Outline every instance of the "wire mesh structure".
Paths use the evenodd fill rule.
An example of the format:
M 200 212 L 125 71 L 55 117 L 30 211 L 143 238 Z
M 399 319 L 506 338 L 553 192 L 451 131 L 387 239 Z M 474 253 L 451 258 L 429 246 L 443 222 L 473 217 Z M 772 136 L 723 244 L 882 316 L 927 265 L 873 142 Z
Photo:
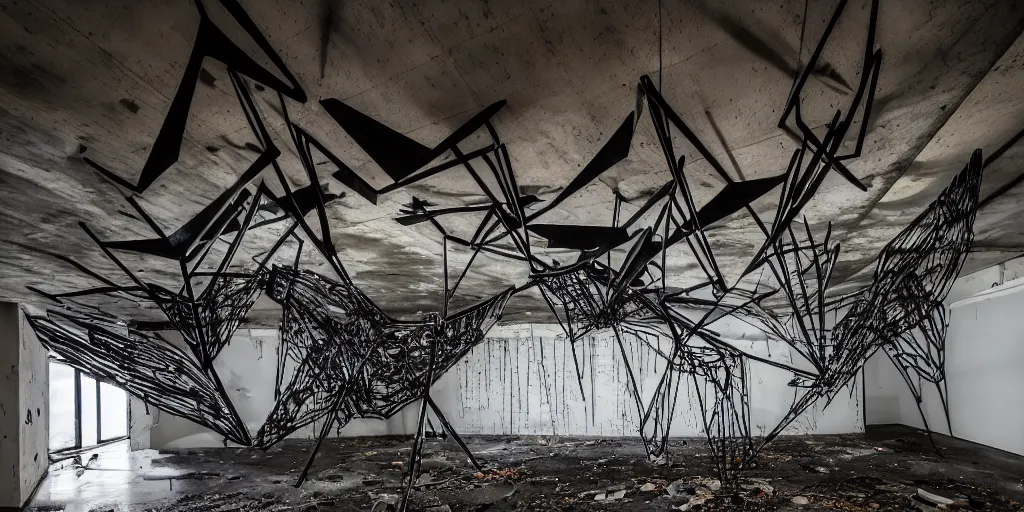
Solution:
M 46 348 L 60 355 L 66 363 L 95 377 L 110 382 L 151 405 L 204 426 L 222 435 L 229 441 L 243 445 L 249 443 L 249 435 L 230 402 L 221 392 L 220 385 L 183 350 L 158 336 L 115 326 L 104 326 L 95 321 L 63 314 L 58 322 L 51 318 L 29 317 L 29 321 L 40 341 Z
M 587 334 L 610 329 L 620 350 L 645 447 L 652 461 L 664 460 L 683 387 L 694 386 L 698 414 L 723 483 L 733 485 L 762 449 L 815 404 L 828 405 L 878 349 L 890 356 L 920 405 L 923 381 L 936 385 L 945 408 L 944 342 L 947 318 L 943 302 L 971 247 L 983 163 L 979 150 L 932 204 L 880 252 L 872 284 L 854 295 L 836 296 L 831 285 L 841 253 L 830 224 L 803 219 L 803 211 L 828 175 L 835 172 L 856 188 L 866 188 L 843 163 L 861 154 L 883 58 L 874 41 L 879 2 L 872 0 L 859 81 L 827 125 L 815 131 L 803 121 L 803 90 L 848 2 L 841 0 L 807 63 L 797 75 L 777 126 L 799 143 L 783 173 L 752 179 L 734 179 L 647 75 L 638 78 L 636 104 L 586 166 L 548 202 L 522 191 L 494 118 L 505 102 L 489 104 L 432 148 L 423 145 L 335 98 L 320 101 L 326 112 L 394 182 L 378 190 L 289 117 L 289 102 L 305 103 L 307 95 L 235 0 L 218 0 L 286 80 L 246 57 L 207 17 L 201 1 L 199 33 L 181 84 L 137 183 L 131 183 L 92 160 L 86 160 L 118 188 L 156 237 L 104 242 L 82 225 L 106 256 L 133 282 L 125 287 L 57 252 L 44 251 L 101 283 L 95 288 L 65 292 L 34 290 L 55 304 L 48 315 L 29 318 L 42 343 L 72 366 L 119 385 L 147 403 L 211 429 L 235 444 L 266 448 L 320 421 L 317 441 L 297 484 L 304 480 L 325 437 L 356 418 L 388 418 L 414 403 L 419 409 L 405 497 L 416 480 L 428 408 L 464 449 L 465 445 L 430 394 L 430 387 L 485 338 L 513 295 L 537 289 L 571 343 L 581 394 L 583 373 L 574 346 Z M 328 204 L 341 196 L 325 190 L 318 174 L 327 166 L 334 181 L 369 203 L 440 173 L 464 172 L 487 199 L 484 204 L 441 209 L 413 195 L 394 220 L 402 226 L 430 225 L 440 237 L 443 286 L 437 309 L 414 320 L 395 320 L 370 300 L 348 273 L 335 245 Z M 234 183 L 172 234 L 166 234 L 136 199 L 177 160 L 200 63 L 208 56 L 224 63 L 259 153 Z M 242 423 L 213 365 L 262 294 L 282 307 L 272 411 L 254 434 Z M 611 226 L 550 224 L 542 217 L 628 157 L 643 118 L 651 122 L 670 179 L 625 219 L 621 211 L 626 199 L 614 191 Z M 449 308 L 480 253 L 527 267 L 530 278 L 458 312 Z M 777 423 L 756 437 L 751 430 L 751 367 L 766 365 L 788 372 L 794 399 Z M 739 276 L 726 276 L 708 231 L 736 218 L 753 224 L 763 237 Z M 257 83 L 272 89 L 306 185 L 295 189 L 249 85 Z M 653 394 L 642 397 L 624 345 L 628 336 L 668 340 L 670 349 L 655 351 L 665 364 Z M 755 352 L 724 337 L 719 327 L 735 319 L 758 328 L 770 343 L 785 349 L 794 357 L 785 361 Z M 182 283 L 179 291 L 142 279 L 117 258 L 122 251 L 153 258 L 177 271 Z M 697 152 L 726 185 L 710 199 L 698 205 L 684 156 Z M 155 306 L 167 320 L 147 321 L 119 318 L 88 302 L 99 296 Z M 236 255 L 249 232 L 286 226 L 257 260 L 240 262 Z M 682 254 L 704 274 L 700 283 L 684 288 L 670 286 L 669 253 Z M 446 218 L 483 214 L 472 236 L 459 236 Z M 449 252 L 455 245 L 471 251 L 467 264 L 457 273 L 450 270 Z M 578 259 L 564 265 L 547 252 L 573 250 Z M 771 220 L 758 213 L 758 201 L 775 202 Z M 156 331 L 179 332 L 184 345 L 171 344 Z M 850 141 L 854 151 L 839 152 Z

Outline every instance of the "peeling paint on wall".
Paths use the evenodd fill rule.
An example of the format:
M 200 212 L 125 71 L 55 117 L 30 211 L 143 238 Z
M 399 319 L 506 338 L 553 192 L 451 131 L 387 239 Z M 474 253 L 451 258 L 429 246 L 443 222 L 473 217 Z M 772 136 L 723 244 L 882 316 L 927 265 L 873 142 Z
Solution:
M 620 354 L 610 331 L 595 333 L 577 344 L 584 384 L 581 392 L 570 348 L 557 325 L 521 324 L 495 327 L 486 341 L 468 354 L 432 387 L 431 396 L 460 434 L 590 436 L 636 436 L 638 427 L 637 414 Z M 273 371 L 279 342 L 273 329 L 240 330 L 215 363 L 239 412 L 250 428 L 257 427 L 273 405 Z M 794 393 L 788 384 L 792 374 L 755 364 L 750 366 L 751 428 L 755 436 L 770 430 L 787 410 Z M 784 434 L 863 432 L 860 381 L 842 390 L 827 410 L 812 407 L 787 429 Z M 143 416 L 137 429 L 151 429 L 152 449 L 223 446 L 223 438 L 196 424 L 152 408 L 152 416 Z M 417 401 L 389 420 L 358 419 L 330 436 L 407 435 L 415 432 Z M 650 400 L 666 363 L 649 347 L 629 338 L 626 351 L 635 373 L 642 400 Z M 687 404 L 696 401 L 696 391 L 691 380 L 681 392 L 671 431 L 672 436 L 704 436 L 698 413 Z M 752 353 L 767 352 L 769 346 L 752 332 L 742 331 L 742 322 L 735 322 L 735 339 L 746 340 Z M 321 425 L 319 421 L 290 437 L 310 440 Z M 441 428 L 432 413 L 429 418 L 435 428 Z M 668 339 L 653 341 L 667 348 Z M 133 422 L 140 417 L 132 412 Z
M 611 331 L 599 332 L 576 343 L 583 385 L 581 391 L 570 346 L 556 330 L 557 326 L 526 326 L 507 328 L 475 349 L 435 386 L 432 393 L 455 428 L 465 434 L 512 435 L 635 436 L 639 433 L 639 417 L 620 352 Z M 788 410 L 793 393 L 787 384 L 792 375 L 757 363 L 748 366 L 752 399 L 751 428 L 754 435 L 762 435 L 772 428 Z M 863 431 L 860 384 L 856 383 L 843 390 L 827 410 L 812 407 L 786 430 L 784 434 L 847 433 Z M 664 360 L 656 355 L 654 347 L 664 351 L 671 347 L 668 339 L 648 339 L 644 342 L 626 338 L 626 356 L 634 371 L 642 400 L 649 402 L 665 369 Z M 695 384 L 684 380 L 670 431 L 672 436 L 703 436 Z

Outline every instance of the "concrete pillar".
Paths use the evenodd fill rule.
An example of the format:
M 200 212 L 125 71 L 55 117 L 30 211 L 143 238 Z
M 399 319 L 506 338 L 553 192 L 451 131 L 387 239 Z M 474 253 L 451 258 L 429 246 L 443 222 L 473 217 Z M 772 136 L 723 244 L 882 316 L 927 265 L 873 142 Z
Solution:
M 151 413 L 157 409 L 149 407 L 145 402 L 132 395 L 129 395 L 129 436 L 130 450 L 133 451 L 147 449 L 151 448 L 151 437 L 150 432 L 153 427 L 153 417 Z
M 46 350 L 41 346 L 17 304 L 0 302 L 0 509 L 22 507 L 29 499 L 48 469 L 48 376 L 49 365 Z

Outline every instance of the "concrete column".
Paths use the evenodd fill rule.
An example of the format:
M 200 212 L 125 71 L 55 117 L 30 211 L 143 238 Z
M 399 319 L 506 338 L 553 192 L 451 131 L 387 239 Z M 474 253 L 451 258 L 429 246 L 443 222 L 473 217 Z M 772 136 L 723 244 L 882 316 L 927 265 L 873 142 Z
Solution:
M 153 417 L 151 412 L 157 410 L 147 406 L 143 401 L 132 395 L 129 395 L 129 436 L 130 450 L 133 451 L 147 449 L 151 448 L 151 437 L 150 432 L 153 427 Z
M 8 507 L 21 508 L 27 501 L 48 469 L 48 365 L 47 352 L 38 341 L 17 304 L 0 302 L 0 510 Z

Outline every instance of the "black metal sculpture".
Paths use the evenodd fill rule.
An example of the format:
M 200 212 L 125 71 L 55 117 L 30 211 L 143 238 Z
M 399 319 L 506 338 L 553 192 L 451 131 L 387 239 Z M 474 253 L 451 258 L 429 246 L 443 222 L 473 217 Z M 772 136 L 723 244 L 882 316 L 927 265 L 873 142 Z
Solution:
M 193 421 L 222 435 L 228 440 L 243 445 L 249 443 L 249 435 L 219 383 L 187 353 L 159 336 L 74 315 L 50 313 L 55 318 L 29 317 L 30 324 L 45 347 L 58 354 L 70 365 L 124 389 L 129 393 L 162 410 Z
M 219 0 L 285 78 L 284 82 L 247 56 L 210 21 L 199 1 L 200 27 L 184 76 L 136 185 L 85 159 L 119 187 L 141 194 L 177 160 L 200 67 L 206 56 L 224 63 L 260 153 L 236 181 L 173 233 L 165 234 L 133 195 L 125 198 L 156 237 L 104 242 L 82 225 L 108 258 L 133 282 L 126 287 L 64 256 L 44 250 L 101 283 L 97 288 L 68 292 L 36 291 L 57 305 L 48 315 L 29 318 L 44 345 L 75 367 L 116 384 L 156 407 L 207 427 L 234 443 L 266 448 L 314 422 L 323 421 L 316 444 L 296 484 L 304 481 L 324 438 L 356 417 L 387 418 L 414 402 L 420 406 L 405 497 L 416 479 L 428 407 L 477 464 L 430 394 L 430 386 L 484 338 L 512 295 L 536 287 L 565 331 L 583 391 L 582 372 L 574 345 L 586 335 L 606 328 L 615 335 L 640 420 L 640 433 L 652 461 L 664 458 L 681 387 L 688 376 L 699 393 L 696 407 L 723 482 L 731 485 L 760 451 L 813 404 L 832 401 L 874 352 L 882 349 L 893 361 L 921 406 L 920 380 L 936 384 L 945 408 L 943 359 L 946 318 L 943 301 L 970 248 L 982 167 L 980 151 L 929 208 L 881 251 L 873 285 L 852 296 L 834 298 L 829 290 L 840 252 L 828 225 L 822 236 L 801 214 L 829 172 L 835 171 L 860 189 L 866 188 L 842 163 L 862 153 L 882 56 L 874 43 L 878 1 L 872 1 L 860 79 L 846 108 L 818 133 L 802 120 L 801 95 L 848 0 L 840 1 L 809 61 L 797 75 L 778 126 L 801 142 L 784 173 L 735 181 L 646 75 L 638 80 L 636 105 L 587 165 L 549 202 L 521 191 L 506 147 L 492 121 L 505 102 L 491 104 L 430 149 L 336 99 L 321 100 L 321 106 L 394 183 L 377 190 L 289 117 L 287 99 L 305 103 L 305 92 L 235 0 Z M 428 223 L 440 234 L 444 280 L 438 310 L 415 320 L 393 320 L 360 291 L 338 256 L 326 207 L 338 197 L 321 182 L 318 166 L 328 166 L 336 181 L 374 205 L 380 197 L 441 172 L 463 170 L 487 198 L 485 204 L 440 208 L 413 196 L 395 220 L 404 227 Z M 213 365 L 262 292 L 282 307 L 274 408 L 254 435 L 243 425 Z M 646 110 L 672 178 L 622 221 L 623 197 L 615 192 L 611 226 L 550 224 L 538 220 L 625 159 Z M 751 364 L 767 364 L 789 372 L 795 399 L 776 426 L 759 438 L 751 434 L 748 377 Z M 531 278 L 457 313 L 448 312 L 452 301 L 480 252 L 528 265 Z M 707 232 L 734 218 L 754 223 L 764 238 L 739 276 L 732 280 L 723 273 Z M 308 184 L 294 189 L 280 162 L 276 146 L 248 89 L 251 80 L 276 90 L 283 122 Z M 625 349 L 627 337 L 670 339 L 670 351 L 651 346 L 666 364 L 653 396 L 644 401 Z M 771 343 L 787 348 L 801 364 L 760 356 L 727 340 L 717 329 L 725 319 L 740 319 L 760 329 Z M 681 139 L 706 161 L 726 185 L 705 204 L 697 204 L 677 142 Z M 117 258 L 125 250 L 174 264 L 182 283 L 178 292 L 140 278 Z M 98 295 L 156 305 L 166 321 L 118 319 L 85 300 Z M 704 281 L 682 290 L 668 286 L 668 251 L 686 252 L 703 271 Z M 246 233 L 285 222 L 288 226 L 256 261 L 239 263 L 234 258 Z M 452 234 L 443 219 L 482 212 L 483 218 L 469 239 Z M 473 250 L 467 265 L 451 280 L 448 256 L 450 243 Z M 306 269 L 305 243 L 334 271 L 328 277 Z M 767 223 L 754 207 L 763 198 L 776 199 L 775 216 Z M 459 146 L 483 129 L 491 141 L 466 153 Z M 577 260 L 563 265 L 544 249 L 577 250 Z M 839 153 L 860 112 L 860 126 L 852 153 Z M 187 351 L 152 332 L 179 331 Z M 285 245 L 296 248 L 291 262 L 280 257 Z M 199 270 L 212 260 L 214 271 Z
M 82 158 L 114 183 L 136 193 L 142 193 L 178 160 L 192 101 L 205 58 L 210 57 L 223 63 L 231 70 L 250 78 L 301 103 L 306 103 L 306 95 L 295 78 L 256 25 L 236 0 L 218 0 L 227 11 L 284 77 L 287 84 L 254 60 L 231 40 L 210 18 L 201 0 L 196 0 L 195 4 L 201 19 L 195 41 L 180 83 L 142 171 L 137 184 L 133 184 L 88 158 Z M 273 159 L 279 155 L 270 149 L 262 157 Z

